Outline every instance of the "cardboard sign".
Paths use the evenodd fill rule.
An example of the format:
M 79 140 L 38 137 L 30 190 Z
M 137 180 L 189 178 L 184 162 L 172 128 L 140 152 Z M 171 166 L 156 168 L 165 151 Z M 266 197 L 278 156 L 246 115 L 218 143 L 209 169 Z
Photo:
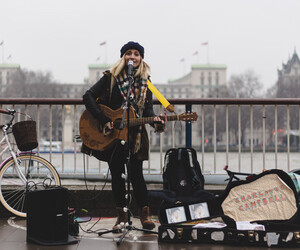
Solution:
M 297 211 L 296 200 L 293 190 L 286 185 L 279 177 L 277 174 L 268 174 L 250 183 L 237 186 L 231 189 L 228 195 L 221 205 L 223 210 L 224 214 L 232 218 L 236 221 L 245 221 L 268 220 L 286 220 L 291 218 Z

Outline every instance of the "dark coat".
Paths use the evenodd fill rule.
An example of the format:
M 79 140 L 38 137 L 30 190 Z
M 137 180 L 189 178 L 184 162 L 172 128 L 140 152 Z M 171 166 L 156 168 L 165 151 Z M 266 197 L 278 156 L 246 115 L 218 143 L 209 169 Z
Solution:
M 85 104 L 86 108 L 100 123 L 103 126 L 111 120 L 108 117 L 104 116 L 101 110 L 99 109 L 98 104 L 99 103 L 103 104 L 114 110 L 118 109 L 122 106 L 124 99 L 117 85 L 111 81 L 111 74 L 109 71 L 105 71 L 103 77 L 89 89 L 86 92 L 83 96 L 83 103 Z M 110 161 L 114 149 L 115 153 L 119 156 L 124 154 L 124 147 L 119 143 L 117 143 L 117 148 L 113 147 L 105 151 L 99 151 L 88 148 L 84 143 L 82 146 L 81 152 L 87 154 L 95 156 L 97 159 L 108 162 Z M 142 129 L 141 140 L 141 146 L 140 150 L 135 154 L 139 160 L 148 160 L 149 140 L 147 132 L 144 125 Z M 143 113 L 143 117 L 151 117 L 156 116 L 153 110 L 152 92 L 148 88 L 147 92 L 145 104 L 145 108 Z M 134 131 L 130 131 L 135 138 Z

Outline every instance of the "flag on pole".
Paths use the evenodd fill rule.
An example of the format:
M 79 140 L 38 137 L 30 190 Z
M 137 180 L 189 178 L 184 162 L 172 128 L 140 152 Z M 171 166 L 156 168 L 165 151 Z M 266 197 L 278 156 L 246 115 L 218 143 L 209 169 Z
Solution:
M 3 39 L 0 43 L 0 46 L 4 44 L 4 43 Z
M 202 45 L 208 45 L 208 42 L 204 42 L 202 43 L 200 44 Z
M 196 51 L 191 55 L 195 56 L 193 55 L 198 55 L 198 51 Z
M 101 46 L 102 46 L 106 44 L 106 41 L 104 41 L 99 44 Z
M 186 60 L 183 58 L 179 60 L 181 61 L 179 62 L 184 62 Z

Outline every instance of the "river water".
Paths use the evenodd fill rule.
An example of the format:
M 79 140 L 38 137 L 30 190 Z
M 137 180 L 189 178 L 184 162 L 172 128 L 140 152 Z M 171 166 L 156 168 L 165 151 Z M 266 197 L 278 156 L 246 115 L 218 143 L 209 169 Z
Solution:
M 238 153 L 229 153 L 227 158 L 226 153 L 218 152 L 215 157 L 213 153 L 197 153 L 197 157 L 204 174 L 225 174 L 224 166 L 228 164 L 230 170 L 235 171 L 260 173 L 264 169 L 272 169 L 276 168 L 276 157 L 275 153 L 265 153 L 265 157 L 262 153 L 253 153 L 253 159 L 251 165 L 251 153 L 241 153 L 240 158 Z M 93 157 L 86 156 L 81 153 L 66 153 L 63 155 L 59 153 L 53 153 L 51 156 L 47 153 L 41 153 L 40 156 L 41 156 L 49 161 L 55 166 L 59 173 L 83 173 L 84 165 L 88 173 L 105 173 L 107 170 L 107 163 L 103 162 L 99 163 L 99 161 Z M 277 153 L 277 168 L 285 171 L 289 171 L 293 169 L 300 169 L 300 152 L 293 153 L 288 154 L 286 153 Z M 143 166 L 146 173 L 152 172 L 159 175 L 164 162 L 164 153 L 160 154 L 159 152 L 152 152 L 150 155 L 150 161 L 145 161 Z

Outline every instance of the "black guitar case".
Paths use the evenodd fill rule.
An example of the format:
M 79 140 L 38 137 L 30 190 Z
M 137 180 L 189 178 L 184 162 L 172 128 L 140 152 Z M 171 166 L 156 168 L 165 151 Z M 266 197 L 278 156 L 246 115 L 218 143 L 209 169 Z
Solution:
M 222 195 L 201 202 L 193 203 L 182 203 L 171 206 L 166 205 L 161 207 L 159 217 L 161 224 L 159 228 L 159 242 L 186 243 L 202 243 L 229 244 L 249 246 L 284 247 L 300 247 L 300 225 L 299 206 L 296 189 L 294 183 L 288 174 L 281 170 L 268 170 L 247 180 L 236 181 L 227 186 Z

